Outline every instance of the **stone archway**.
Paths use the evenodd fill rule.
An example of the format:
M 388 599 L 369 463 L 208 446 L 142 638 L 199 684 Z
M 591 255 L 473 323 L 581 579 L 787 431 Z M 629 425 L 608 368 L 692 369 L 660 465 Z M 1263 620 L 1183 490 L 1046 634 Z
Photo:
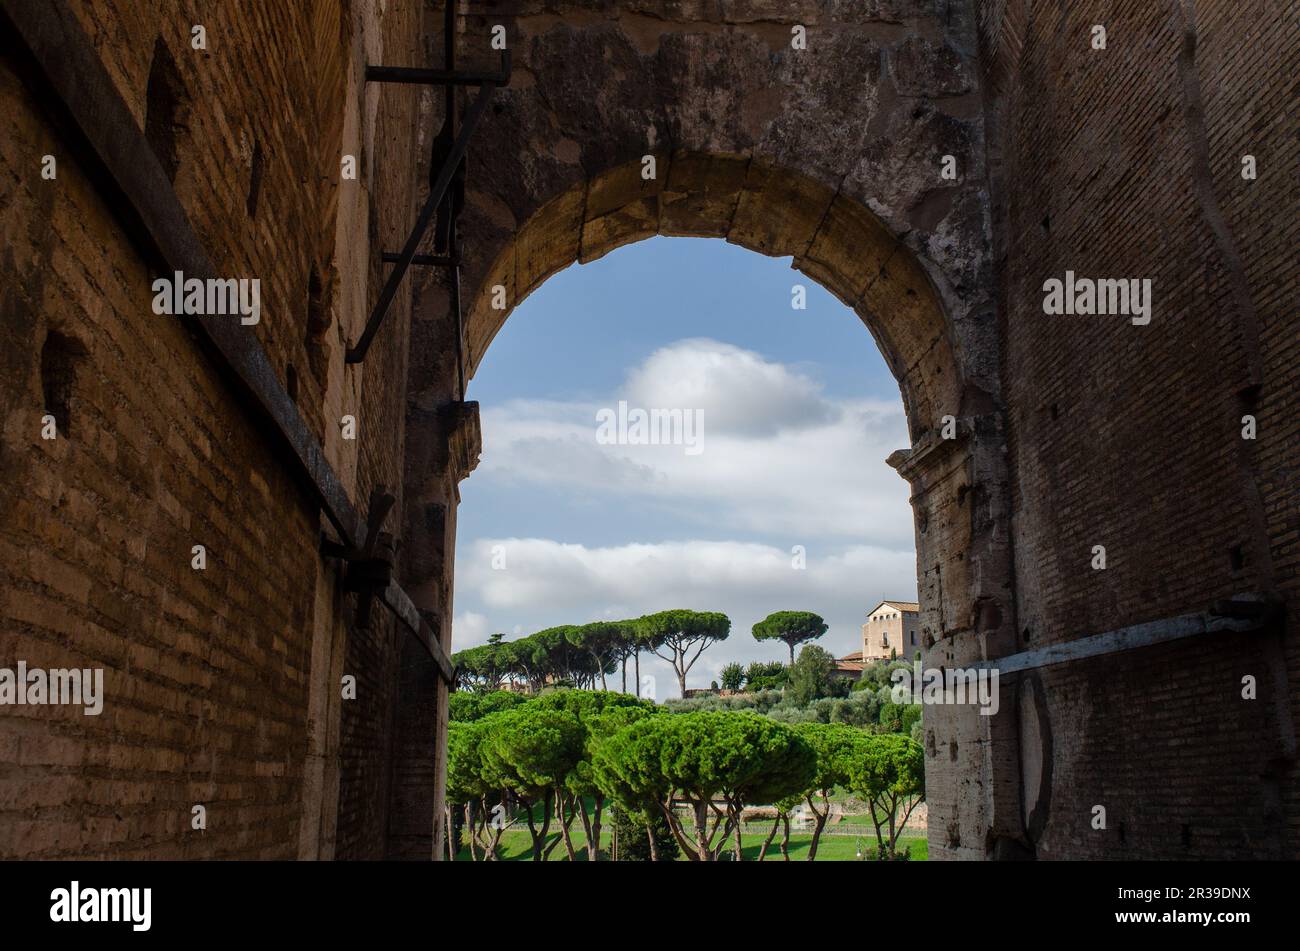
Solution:
M 864 319 L 900 384 L 912 436 L 919 439 L 938 425 L 943 415 L 959 413 L 962 396 L 960 378 L 940 294 L 914 254 L 871 210 L 798 172 L 774 168 L 744 156 L 681 152 L 648 156 L 618 166 L 577 185 L 548 202 L 523 224 L 489 267 L 465 321 L 467 373 L 471 378 L 489 345 L 515 307 L 550 276 L 576 262 L 586 264 L 621 246 L 656 235 L 718 238 L 767 255 L 794 258 L 794 268 L 823 285 Z M 506 306 L 495 307 L 491 289 L 502 288 Z M 652 161 L 655 177 L 645 177 Z
M 514 306 L 555 272 L 653 234 L 718 237 L 768 255 L 792 256 L 796 268 L 860 313 L 900 384 L 913 443 L 889 458 L 912 486 L 926 664 L 961 666 L 1015 650 L 1008 503 L 980 123 L 969 23 L 908 3 L 909 14 L 872 8 L 847 25 L 834 4 L 813 3 L 787 13 L 677 20 L 669 3 L 659 14 L 556 11 L 507 18 L 516 56 L 515 80 L 470 153 L 471 187 L 463 216 L 464 372 L 471 375 Z M 477 461 L 477 408 L 457 402 L 455 327 L 443 278 L 433 274 L 417 284 L 411 344 L 405 476 L 404 581 L 449 650 L 457 486 Z M 927 767 L 932 855 L 981 858 L 1023 837 L 1013 703 L 1000 716 L 982 718 L 966 708 L 933 708 L 927 715 Z M 438 710 L 436 731 L 445 732 L 445 697 L 418 686 L 403 695 L 397 742 L 426 730 L 429 708 Z M 394 795 L 439 800 L 439 776 L 408 775 L 398 767 Z M 819 58 L 798 59 L 778 18 L 800 16 Z M 626 85 L 640 75 L 656 83 L 656 95 L 638 95 Z M 940 172 L 947 154 L 964 170 L 955 182 Z M 489 21 L 466 17 L 464 32 L 488 31 Z M 848 83 L 836 72 L 852 63 L 866 64 Z M 579 73 L 591 84 L 593 99 L 578 96 Z M 954 439 L 941 436 L 945 416 L 956 422 Z M 654 157 L 655 175 L 644 177 L 645 157 Z

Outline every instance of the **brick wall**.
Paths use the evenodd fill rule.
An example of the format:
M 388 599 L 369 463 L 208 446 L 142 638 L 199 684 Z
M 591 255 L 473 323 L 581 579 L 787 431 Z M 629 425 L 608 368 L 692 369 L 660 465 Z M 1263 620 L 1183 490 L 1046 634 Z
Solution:
M 1003 384 L 1008 412 L 1020 648 L 1032 648 L 1143 621 L 1203 610 L 1214 599 L 1253 591 L 1287 599 L 1287 634 L 1216 637 L 1048 669 L 1043 680 L 1055 749 L 1049 820 L 1037 845 L 1045 857 L 1260 857 L 1297 854 L 1294 754 L 1284 759 L 1300 666 L 1296 645 L 1300 516 L 1295 507 L 1300 339 L 1295 328 L 1294 64 L 1300 51 L 1300 27 L 1285 3 L 1207 0 L 1188 1 L 1054 2 L 1003 0 L 980 4 L 1000 276 Z M 1070 269 L 1080 276 L 1153 279 L 1155 308 L 1149 326 L 1133 326 L 1125 316 L 1044 316 L 1042 283 Z M 1250 673 L 1260 682 L 1260 700 L 1241 700 L 1241 678 Z M 1255 443 L 1239 438 L 1245 412 L 1260 421 Z M 1108 830 L 1091 829 L 1091 808 L 1106 805 Z M 1256 156 L 1259 178 L 1242 180 L 1243 154 Z M 1090 48 L 1094 23 L 1107 30 L 1107 49 Z M 1092 546 L 1105 545 L 1107 568 L 1091 568 Z
M 116 856 L 277 858 L 381 856 L 387 823 L 389 748 L 397 685 L 399 635 L 382 607 L 370 632 L 355 631 L 352 598 L 339 592 L 339 569 L 318 556 L 322 518 L 286 460 L 181 319 L 152 314 L 150 282 L 161 273 L 152 251 L 131 242 L 101 178 L 56 122 L 57 109 L 14 38 L 0 60 L 0 208 L 3 212 L 0 306 L 0 665 L 105 667 L 105 711 L 97 718 L 60 706 L 0 708 L 0 857 Z M 422 5 L 349 3 L 140 3 L 127 0 L 69 2 L 139 126 L 174 165 L 175 193 L 219 275 L 261 279 L 262 321 L 251 329 L 363 514 L 372 484 L 400 490 L 409 295 L 400 295 L 364 365 L 344 366 L 343 349 L 359 333 L 382 276 L 377 251 L 394 247 L 413 220 L 416 178 L 421 175 L 419 92 L 366 90 L 359 79 L 366 61 L 420 64 Z M 41 420 L 52 398 L 66 404 L 67 425 L 53 442 L 41 439 Z M 358 700 L 337 702 L 339 671 L 357 676 Z M 359 181 L 339 182 L 340 156 L 357 154 Z M 339 438 L 340 414 L 358 417 L 357 442 Z M 207 807 L 207 832 L 191 831 L 192 805 Z M 41 156 L 58 158 L 57 180 L 41 179 Z M 207 570 L 190 568 L 195 543 L 207 546 Z M 189 45 L 195 23 L 207 30 L 207 51 Z

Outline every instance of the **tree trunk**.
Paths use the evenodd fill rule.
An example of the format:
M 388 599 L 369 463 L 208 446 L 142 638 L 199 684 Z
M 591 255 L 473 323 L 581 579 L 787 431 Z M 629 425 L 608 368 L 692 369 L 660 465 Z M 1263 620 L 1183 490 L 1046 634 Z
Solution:
M 531 805 L 526 807 L 526 818 L 529 829 L 530 837 L 532 844 L 532 861 L 540 861 L 540 845 L 539 838 L 532 813 Z
M 603 804 L 603 796 L 598 794 L 594 797 L 592 822 L 588 831 L 588 848 L 590 861 L 599 861 L 601 825 Z
M 815 860 L 821 834 L 827 822 L 830 810 L 830 805 L 824 790 L 821 795 L 822 802 L 825 808 L 824 812 L 817 809 L 810 795 L 805 798 L 815 818 L 815 823 L 807 861 Z
M 475 848 L 476 840 L 476 833 L 473 806 L 472 802 L 468 802 L 464 805 L 466 838 L 472 862 L 479 860 Z
M 680 667 L 677 667 L 677 672 L 679 681 L 680 695 L 685 700 L 686 690 L 686 671 Z
M 469 820 L 471 854 L 474 861 L 493 861 L 497 860 L 496 846 L 501 836 L 501 829 L 491 829 L 490 822 L 491 811 L 487 807 L 487 797 L 481 797 L 478 803 L 466 807 L 473 812 Z M 481 853 L 481 858 L 475 855 L 475 845 Z
M 639 699 L 641 695 L 641 684 L 639 672 L 639 650 L 634 654 L 635 660 L 635 696 Z
M 533 856 L 532 861 L 539 862 L 545 859 L 543 847 L 549 828 L 553 804 L 553 794 L 548 789 L 543 800 L 543 820 L 540 833 L 535 831 L 532 813 L 532 802 L 527 805 L 528 822 L 533 840 Z
M 790 835 L 790 822 L 788 814 L 781 817 L 783 825 L 783 837 L 780 846 L 780 850 L 784 861 L 790 861 L 788 848 Z
M 504 826 L 491 829 L 491 835 L 486 843 L 482 846 L 484 853 L 484 861 L 498 861 L 498 857 L 497 850 L 504 831 Z
M 651 823 L 648 818 L 644 824 L 648 838 L 650 858 L 651 862 L 659 862 L 658 845 L 652 829 Z
M 794 652 L 794 644 L 791 640 L 791 642 L 786 642 L 789 650 L 789 665 L 792 669 L 795 661 Z
M 913 797 L 902 817 L 899 827 L 899 837 L 905 832 L 906 826 L 912 812 L 921 800 L 920 797 Z
M 807 861 L 815 861 L 820 836 L 827 820 L 826 816 L 817 814 L 815 820 L 815 825 Z
M 492 825 L 491 812 L 486 806 L 487 800 L 485 796 L 482 801 L 484 818 L 481 823 L 481 829 L 486 841 L 481 844 L 485 861 L 497 861 L 501 858 L 498 853 L 498 849 L 505 830 L 510 823 L 505 818 L 507 812 L 511 807 L 511 800 L 508 793 L 504 793 L 499 804 L 501 811 L 501 821 L 497 825 Z
M 712 852 L 707 846 L 707 835 L 706 831 L 708 822 L 705 802 L 701 800 L 694 805 L 694 824 L 698 861 L 712 861 Z
M 581 820 L 586 842 L 586 849 L 588 856 L 588 861 L 596 861 L 598 857 L 598 849 L 593 849 L 593 827 L 592 822 L 586 810 L 584 799 L 579 796 L 575 798 L 577 813 Z
M 897 835 L 895 828 L 895 817 L 897 809 L 897 802 L 895 800 L 890 802 L 890 810 L 888 823 L 889 833 L 889 849 L 891 853 L 894 851 Z
M 884 848 L 884 843 L 881 831 L 881 822 L 878 817 L 878 805 L 874 799 L 870 801 L 871 816 L 877 839 L 879 850 L 883 852 Z
M 774 820 L 773 825 L 761 848 L 758 861 L 763 862 L 771 843 L 775 837 L 778 828 L 780 824 L 781 818 L 779 812 L 777 818 Z
M 543 861 L 549 861 L 551 853 L 555 850 L 562 840 L 562 835 L 557 835 L 556 839 L 551 841 L 543 850 Z
M 619 824 L 616 819 L 611 831 L 611 844 L 610 857 L 611 861 L 619 861 Z
M 470 829 L 478 835 L 476 840 L 480 851 L 480 861 L 496 860 L 495 841 L 501 837 L 498 831 L 494 840 L 489 842 L 489 835 L 491 810 L 487 807 L 487 797 L 483 796 L 473 805 L 474 819 Z
M 621 692 L 625 694 L 627 693 L 626 688 L 626 671 L 627 665 L 626 663 L 627 659 L 626 655 L 622 658 L 621 669 Z
M 576 861 L 576 854 L 570 834 L 570 827 L 575 815 L 575 805 L 571 802 L 566 819 L 565 812 L 565 803 L 566 797 L 562 794 L 557 794 L 557 817 L 560 821 L 562 837 L 565 845 L 568 860 L 572 862 Z
M 743 860 L 742 849 L 741 814 L 741 807 L 736 807 L 734 831 L 734 859 L 738 862 Z
M 690 861 L 699 861 L 698 848 L 698 843 L 693 844 L 688 841 L 679 821 L 672 808 L 672 801 L 671 796 L 666 807 L 662 802 L 658 804 L 665 817 L 671 831 L 679 845 Z M 653 834 L 651 830 L 651 838 L 653 841 Z M 649 823 L 646 824 L 649 830 Z

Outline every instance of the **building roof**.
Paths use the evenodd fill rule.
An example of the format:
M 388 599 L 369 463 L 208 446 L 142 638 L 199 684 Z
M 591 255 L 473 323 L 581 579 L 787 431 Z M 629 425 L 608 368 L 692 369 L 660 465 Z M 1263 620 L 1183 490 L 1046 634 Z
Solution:
M 857 651 L 842 657 L 835 659 L 836 671 L 847 673 L 860 673 L 865 669 L 866 663 L 864 659 L 862 651 Z
M 868 615 L 873 614 L 882 606 L 888 605 L 904 612 L 919 613 L 919 604 L 916 602 L 909 602 L 890 600 L 885 600 L 878 604 L 868 612 Z

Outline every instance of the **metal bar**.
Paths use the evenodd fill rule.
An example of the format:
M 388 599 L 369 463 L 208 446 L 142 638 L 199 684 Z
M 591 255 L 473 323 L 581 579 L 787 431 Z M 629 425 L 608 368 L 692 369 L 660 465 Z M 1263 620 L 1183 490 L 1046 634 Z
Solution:
M 997 669 L 1001 675 L 1127 651 L 1208 633 L 1253 631 L 1264 627 L 1268 621 L 1268 615 L 1253 617 L 1234 617 L 1202 612 L 1134 625 L 1058 644 L 1043 647 L 969 665 L 974 669 Z
M 434 255 L 416 254 L 411 261 L 411 266 L 418 266 L 450 267 L 459 265 L 459 259 L 449 255 Z M 383 252 L 382 258 L 383 263 L 395 263 L 400 260 L 401 256 L 399 252 Z
M 455 352 L 459 399 L 463 404 L 465 397 L 464 362 L 462 353 L 463 341 L 460 290 L 460 274 L 457 229 L 457 219 L 454 192 L 449 192 L 446 201 L 447 236 L 446 245 L 448 255 L 456 260 L 451 276 L 451 303 L 455 318 L 456 342 Z M 445 63 L 447 70 L 454 70 L 456 66 L 457 10 L 458 0 L 446 0 L 444 28 Z M 445 90 L 445 115 L 449 130 L 454 138 L 457 131 L 456 87 L 448 85 Z M 509 56 L 502 58 L 502 64 L 508 76 L 509 70 Z
M 464 126 L 456 139 L 450 155 L 442 167 L 392 272 L 391 271 L 363 332 L 356 345 L 346 354 L 346 363 L 357 363 L 362 361 L 392 302 L 427 228 L 446 192 L 456 168 L 464 155 L 470 138 L 493 93 L 493 86 L 483 86 L 465 116 Z
M 466 388 L 463 351 L 464 346 L 463 333 L 463 322 L 461 305 L 460 268 L 458 264 L 453 268 L 451 292 L 455 319 L 456 342 L 455 351 L 458 379 L 459 398 L 461 403 L 465 403 Z
M 387 588 L 378 594 L 379 598 L 420 642 L 424 645 L 438 665 L 441 677 L 450 685 L 455 679 L 455 667 L 443 649 L 435 633 L 424 619 L 404 590 L 395 582 L 390 582 Z
M 63 0 L 32 3 L 22 0 L 0 0 L 0 29 L 11 26 L 10 34 L 20 37 L 32 59 L 39 79 L 51 95 L 41 103 L 54 112 L 64 134 L 72 138 L 76 156 L 90 177 L 102 179 L 107 188 L 100 195 L 133 239 L 171 268 L 202 279 L 218 276 L 159 162 L 80 25 Z M 197 316 L 193 318 L 212 353 L 279 444 L 289 449 L 297 470 L 346 546 L 360 545 L 364 524 L 292 400 L 288 397 L 255 334 L 230 318 Z M 454 668 L 403 590 L 392 582 L 382 599 L 430 651 L 447 682 L 453 682 Z
M 372 82 L 418 85 L 479 86 L 504 87 L 510 83 L 511 64 L 509 51 L 502 51 L 501 64 L 499 71 L 477 70 L 460 71 L 444 69 L 368 65 L 365 70 L 365 81 Z

